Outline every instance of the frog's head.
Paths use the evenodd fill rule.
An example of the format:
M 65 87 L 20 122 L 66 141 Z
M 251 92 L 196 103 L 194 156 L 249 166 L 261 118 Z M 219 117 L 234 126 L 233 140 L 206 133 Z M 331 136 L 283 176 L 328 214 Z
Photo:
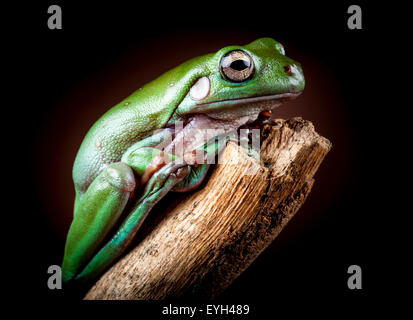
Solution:
M 270 38 L 262 38 L 244 46 L 226 46 L 214 54 L 205 55 L 192 62 L 192 66 L 196 66 L 197 72 L 187 89 L 187 93 L 178 106 L 171 120 L 190 117 L 197 114 L 203 114 L 213 119 L 222 120 L 232 120 L 242 117 L 247 117 L 249 123 L 257 119 L 260 112 L 270 116 L 270 111 L 277 107 L 284 102 L 295 98 L 301 93 L 305 85 L 305 81 L 300 64 L 286 56 L 283 46 L 278 42 Z

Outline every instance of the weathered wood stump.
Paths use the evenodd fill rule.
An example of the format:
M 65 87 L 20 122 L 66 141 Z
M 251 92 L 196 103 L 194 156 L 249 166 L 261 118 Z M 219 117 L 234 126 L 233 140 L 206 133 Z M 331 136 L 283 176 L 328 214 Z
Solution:
M 274 239 L 302 205 L 310 192 L 314 181 L 313 176 L 331 147 L 331 142 L 316 133 L 311 122 L 296 118 L 288 120 L 275 120 L 265 126 L 261 131 L 261 157 L 260 162 L 248 156 L 244 149 L 231 142 L 227 146 L 224 152 L 222 164 L 216 165 L 204 186 L 198 190 L 182 196 L 161 213 L 161 219 L 153 220 L 144 235 L 132 250 L 106 272 L 86 294 L 85 299 L 155 299 L 174 298 L 186 296 L 211 299 L 215 297 L 231 284 Z M 158 214 L 155 209 L 152 215 Z

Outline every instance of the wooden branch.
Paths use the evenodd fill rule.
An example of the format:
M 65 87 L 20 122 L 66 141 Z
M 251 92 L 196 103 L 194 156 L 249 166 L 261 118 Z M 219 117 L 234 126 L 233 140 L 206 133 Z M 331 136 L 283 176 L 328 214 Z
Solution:
M 228 144 L 223 156 L 223 163 L 216 165 L 206 184 L 200 189 L 189 194 L 185 194 L 171 203 L 167 210 L 162 213 L 154 211 L 150 214 L 161 216 L 152 220 L 143 232 L 136 247 L 125 256 L 102 276 L 86 295 L 84 299 L 157 299 L 185 297 L 213 299 L 232 283 L 275 238 L 304 202 L 309 193 L 314 182 L 313 177 L 324 157 L 331 147 L 331 143 L 316 133 L 311 122 L 296 118 L 288 120 L 275 120 L 261 130 L 261 162 L 249 157 L 243 149 L 232 143 Z

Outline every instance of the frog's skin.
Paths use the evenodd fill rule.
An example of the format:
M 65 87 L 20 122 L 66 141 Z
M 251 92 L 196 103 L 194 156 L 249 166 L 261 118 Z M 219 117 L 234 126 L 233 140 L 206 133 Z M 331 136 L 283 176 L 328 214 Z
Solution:
M 67 238 L 62 268 L 64 281 L 75 280 L 91 280 L 100 274 L 123 253 L 153 206 L 169 191 L 189 191 L 199 186 L 205 176 L 209 165 L 186 161 L 177 161 L 177 157 L 171 154 L 171 145 L 163 149 L 162 154 L 174 161 L 164 164 L 155 155 L 161 153 L 154 148 L 170 133 L 175 121 L 184 121 L 184 133 L 188 127 L 213 127 L 225 134 L 238 128 L 253 123 L 262 114 L 269 115 L 268 111 L 277 107 L 283 102 L 299 95 L 304 88 L 305 82 L 300 64 L 285 56 L 283 45 L 270 38 L 262 38 L 244 46 L 228 46 L 216 52 L 192 59 L 169 71 L 141 88 L 106 112 L 92 127 L 86 135 L 77 154 L 73 169 L 73 176 L 76 193 L 74 208 L 74 217 Z M 215 152 L 223 146 L 215 143 L 195 146 L 209 153 Z M 184 155 L 190 154 L 193 149 L 187 145 Z

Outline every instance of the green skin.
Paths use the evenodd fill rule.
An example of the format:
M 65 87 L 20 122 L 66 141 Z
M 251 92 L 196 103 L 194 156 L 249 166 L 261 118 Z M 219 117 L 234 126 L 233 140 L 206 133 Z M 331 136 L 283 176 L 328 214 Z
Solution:
M 124 252 L 152 207 L 166 194 L 171 191 L 184 191 L 191 190 L 200 185 L 208 169 L 208 164 L 195 165 L 184 162 L 172 161 L 154 171 L 146 181 L 140 180 L 156 154 L 160 152 L 153 147 L 165 138 L 160 134 L 154 134 L 156 130 L 170 126 L 176 121 L 201 113 L 213 118 L 214 114 L 225 111 L 229 119 L 270 109 L 277 106 L 282 102 L 296 96 L 304 89 L 305 82 L 300 64 L 285 56 L 283 46 L 271 38 L 262 38 L 244 46 L 228 46 L 215 53 L 205 55 L 192 59 L 169 71 L 141 88 L 106 112 L 92 127 L 84 138 L 75 160 L 73 174 L 76 193 L 74 208 L 74 217 L 67 238 L 62 268 L 64 281 L 77 280 L 92 280 L 98 276 Z M 255 70 L 251 78 L 242 82 L 233 82 L 225 78 L 220 71 L 220 64 L 222 57 L 232 50 L 242 50 L 252 58 Z M 210 84 L 209 94 L 201 100 L 192 100 L 190 93 L 191 86 L 201 77 L 208 77 Z M 224 147 L 216 142 L 202 147 L 209 155 Z M 175 160 L 174 155 L 169 155 L 170 159 Z

